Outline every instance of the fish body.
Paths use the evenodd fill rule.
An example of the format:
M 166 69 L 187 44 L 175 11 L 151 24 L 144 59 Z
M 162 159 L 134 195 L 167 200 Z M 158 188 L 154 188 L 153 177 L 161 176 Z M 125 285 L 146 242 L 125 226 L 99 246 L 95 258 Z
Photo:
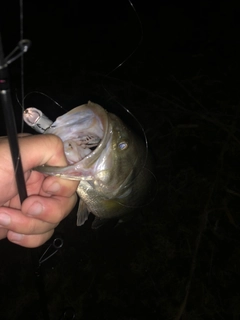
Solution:
M 56 119 L 44 132 L 44 134 L 54 134 L 58 136 L 62 139 L 64 145 L 64 149 L 69 165 L 65 167 L 54 167 L 46 166 L 38 167 L 37 170 L 45 174 L 58 176 L 66 179 L 79 180 L 79 184 L 77 190 L 80 199 L 77 217 L 77 225 L 82 225 L 87 219 L 90 212 L 96 216 L 95 223 L 96 227 L 103 220 L 114 218 L 120 218 L 124 216 L 135 208 L 143 206 L 152 196 L 152 186 L 154 178 L 148 152 L 145 141 L 143 141 L 136 135 L 115 115 L 108 112 L 99 105 L 88 101 L 88 103 L 77 107 Z

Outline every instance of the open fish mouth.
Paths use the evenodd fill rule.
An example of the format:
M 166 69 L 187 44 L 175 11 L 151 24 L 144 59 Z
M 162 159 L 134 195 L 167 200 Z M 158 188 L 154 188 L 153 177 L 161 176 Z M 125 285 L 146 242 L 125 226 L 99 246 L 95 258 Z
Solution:
M 73 164 L 82 160 L 94 150 L 99 144 L 101 140 L 101 136 L 90 134 L 87 132 L 80 132 L 77 136 L 67 140 L 63 140 L 65 154 L 67 158 L 69 164 Z M 53 132 L 58 125 L 54 123 L 43 114 L 42 111 L 35 108 L 27 108 L 24 112 L 23 116 L 26 123 L 40 133 Z
M 69 165 L 65 167 L 58 167 L 44 166 L 36 168 L 40 172 L 50 175 L 55 175 L 66 179 L 79 180 L 79 185 L 77 191 L 80 198 L 78 214 L 78 226 L 85 222 L 90 211 L 99 219 L 119 218 L 135 208 L 138 208 L 153 200 L 148 201 L 152 195 L 152 190 L 155 186 L 155 177 L 152 171 L 152 167 L 151 160 L 148 153 L 147 142 L 137 136 L 114 114 L 108 112 L 100 106 L 89 101 L 88 103 L 75 108 L 63 115 L 57 118 L 55 122 L 52 122 L 40 113 L 39 110 L 32 108 L 27 109 L 23 116 L 25 121 L 32 127 L 39 132 L 46 134 L 54 134 L 60 137 L 63 142 L 65 154 L 68 161 Z
M 90 154 L 91 152 L 95 150 L 98 145 L 100 144 L 101 140 L 98 136 L 89 135 L 83 134 L 83 135 L 78 137 L 77 139 L 69 140 L 64 141 L 64 150 L 69 164 L 73 164 L 80 161 Z
M 65 154 L 70 166 L 87 158 L 93 153 L 99 156 L 98 148 L 102 152 L 103 148 L 106 148 L 106 137 L 109 133 L 108 122 L 108 115 L 116 116 L 112 114 L 108 111 L 116 112 L 118 116 L 124 117 L 125 122 L 129 125 L 133 126 L 135 131 L 142 141 L 141 150 L 141 160 L 138 160 L 138 168 L 135 168 L 135 172 L 136 176 L 143 170 L 147 163 L 149 155 L 148 144 L 144 129 L 134 115 L 122 105 L 116 105 L 112 107 L 107 111 L 101 107 L 101 111 L 99 115 L 98 112 L 99 106 L 90 102 L 86 105 L 82 105 L 81 107 L 86 106 L 81 113 L 85 115 L 83 117 L 73 116 L 73 112 L 76 108 L 57 118 L 55 122 L 51 121 L 41 110 L 31 107 L 24 110 L 23 117 L 24 121 L 37 132 L 45 134 L 54 134 L 60 137 L 63 142 Z M 124 140 L 118 142 L 118 148 L 122 150 L 129 148 L 129 142 Z M 54 102 L 54 106 L 59 104 L 48 96 L 40 92 L 32 92 L 37 94 L 37 97 L 42 96 Z M 94 111 L 90 111 L 89 105 L 94 106 L 98 106 Z M 75 181 L 77 173 L 72 177 Z M 64 109 L 60 105 L 59 108 Z M 79 130 L 75 130 L 77 126 Z M 64 178 L 64 174 L 60 175 Z M 81 179 L 89 179 L 87 177 Z
M 64 113 L 68 113 L 70 109 L 62 105 L 57 101 L 46 93 L 38 91 L 31 91 L 24 98 L 25 102 L 25 106 L 38 105 L 41 110 L 34 108 L 30 107 L 26 109 L 23 114 L 23 118 L 26 124 L 36 131 L 40 133 L 44 133 L 53 123 L 51 119 L 55 119 L 56 115 L 60 116 Z M 106 110 L 109 113 L 115 114 L 118 117 L 123 120 L 126 125 L 139 137 L 143 142 L 145 147 L 144 148 L 145 151 L 143 156 L 142 167 L 146 162 L 149 155 L 149 149 L 147 137 L 144 128 L 137 118 L 128 108 L 117 101 L 114 103 L 108 103 Z M 25 118 L 26 113 L 31 113 L 30 110 L 35 110 L 36 114 L 33 119 L 29 119 Z M 123 142 L 122 146 L 127 145 Z M 89 147 L 93 150 L 95 148 Z
M 25 122 L 35 130 L 40 133 L 49 134 L 54 134 L 60 137 L 63 142 L 65 154 L 69 164 L 74 164 L 84 159 L 97 148 L 100 144 L 107 131 L 107 118 L 105 114 L 101 109 L 99 113 L 83 105 L 80 111 L 76 115 L 71 113 L 71 111 L 57 118 L 55 122 L 52 121 L 45 116 L 42 111 L 35 108 L 29 108 L 24 111 L 23 117 Z

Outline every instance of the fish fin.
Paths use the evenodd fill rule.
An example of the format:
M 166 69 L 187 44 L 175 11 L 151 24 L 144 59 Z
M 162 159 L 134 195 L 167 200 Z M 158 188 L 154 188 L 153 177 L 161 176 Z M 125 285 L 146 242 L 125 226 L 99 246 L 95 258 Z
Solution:
M 79 203 L 77 215 L 77 226 L 79 226 L 83 225 L 88 218 L 89 212 L 89 211 L 86 204 L 85 203 L 81 198 L 79 201 Z
M 110 219 L 102 219 L 98 217 L 95 217 L 94 221 L 92 223 L 91 228 L 93 229 L 97 229 L 101 227 L 107 223 L 107 221 L 108 223 Z

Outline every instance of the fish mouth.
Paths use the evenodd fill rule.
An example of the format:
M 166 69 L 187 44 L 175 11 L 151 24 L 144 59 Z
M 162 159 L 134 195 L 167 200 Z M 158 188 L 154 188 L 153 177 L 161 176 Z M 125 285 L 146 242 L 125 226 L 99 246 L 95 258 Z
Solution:
M 69 164 L 73 164 L 83 160 L 86 157 L 96 149 L 99 145 L 101 141 L 100 137 L 96 135 L 92 135 L 83 133 L 83 134 L 78 137 L 78 139 L 68 140 L 64 141 L 64 151 L 67 158 Z
M 91 166 L 101 154 L 109 139 L 110 131 L 107 111 L 98 105 L 89 101 L 87 104 L 75 108 L 66 114 L 57 118 L 56 120 L 44 133 L 54 134 L 60 137 L 63 142 L 65 154 L 70 166 L 79 163 L 83 164 L 87 167 Z
M 63 142 L 65 154 L 69 165 L 64 170 L 62 167 L 60 175 L 75 179 L 79 176 L 79 179 L 91 180 L 96 172 L 103 172 L 112 167 L 119 150 L 129 153 L 128 150 L 132 150 L 133 156 L 130 156 L 130 162 L 134 169 L 136 179 L 147 163 L 148 153 L 148 147 L 146 137 L 143 129 L 137 120 L 128 110 L 124 110 L 125 115 L 129 115 L 129 123 L 135 120 L 135 123 L 142 136 L 140 140 L 133 134 L 130 135 L 132 140 L 128 141 L 128 126 L 123 123 L 108 107 L 108 111 L 96 104 L 89 101 L 88 103 L 77 107 L 57 118 L 54 122 L 49 125 L 43 117 L 43 115 L 37 112 L 31 118 L 31 113 L 27 112 L 23 114 L 29 119 L 29 125 L 33 126 L 37 125 L 43 129 L 47 128 L 41 133 L 58 135 Z M 44 123 L 38 123 L 43 118 Z M 140 155 L 137 150 L 143 150 Z

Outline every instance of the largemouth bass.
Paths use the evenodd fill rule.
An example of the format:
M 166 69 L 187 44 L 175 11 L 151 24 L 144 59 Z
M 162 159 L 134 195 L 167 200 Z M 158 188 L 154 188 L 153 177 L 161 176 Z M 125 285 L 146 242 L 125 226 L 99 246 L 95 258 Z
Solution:
M 69 165 L 65 167 L 57 167 L 43 166 L 35 169 L 47 175 L 54 175 L 66 179 L 79 180 L 77 192 L 80 198 L 77 216 L 77 225 L 80 226 L 87 220 L 90 212 L 95 215 L 95 219 L 92 225 L 93 228 L 97 228 L 104 220 L 114 218 L 121 218 L 134 209 L 142 206 L 152 198 L 152 186 L 155 185 L 155 176 L 153 174 L 146 143 L 131 131 L 127 127 L 116 115 L 108 112 L 99 105 L 89 102 L 88 103 L 77 107 L 56 119 L 53 123 L 42 114 L 40 110 L 33 108 L 26 109 L 23 116 L 26 123 L 31 126 L 36 128 L 36 130 L 45 134 L 53 134 L 59 136 L 62 140 L 64 145 L 64 149 Z

